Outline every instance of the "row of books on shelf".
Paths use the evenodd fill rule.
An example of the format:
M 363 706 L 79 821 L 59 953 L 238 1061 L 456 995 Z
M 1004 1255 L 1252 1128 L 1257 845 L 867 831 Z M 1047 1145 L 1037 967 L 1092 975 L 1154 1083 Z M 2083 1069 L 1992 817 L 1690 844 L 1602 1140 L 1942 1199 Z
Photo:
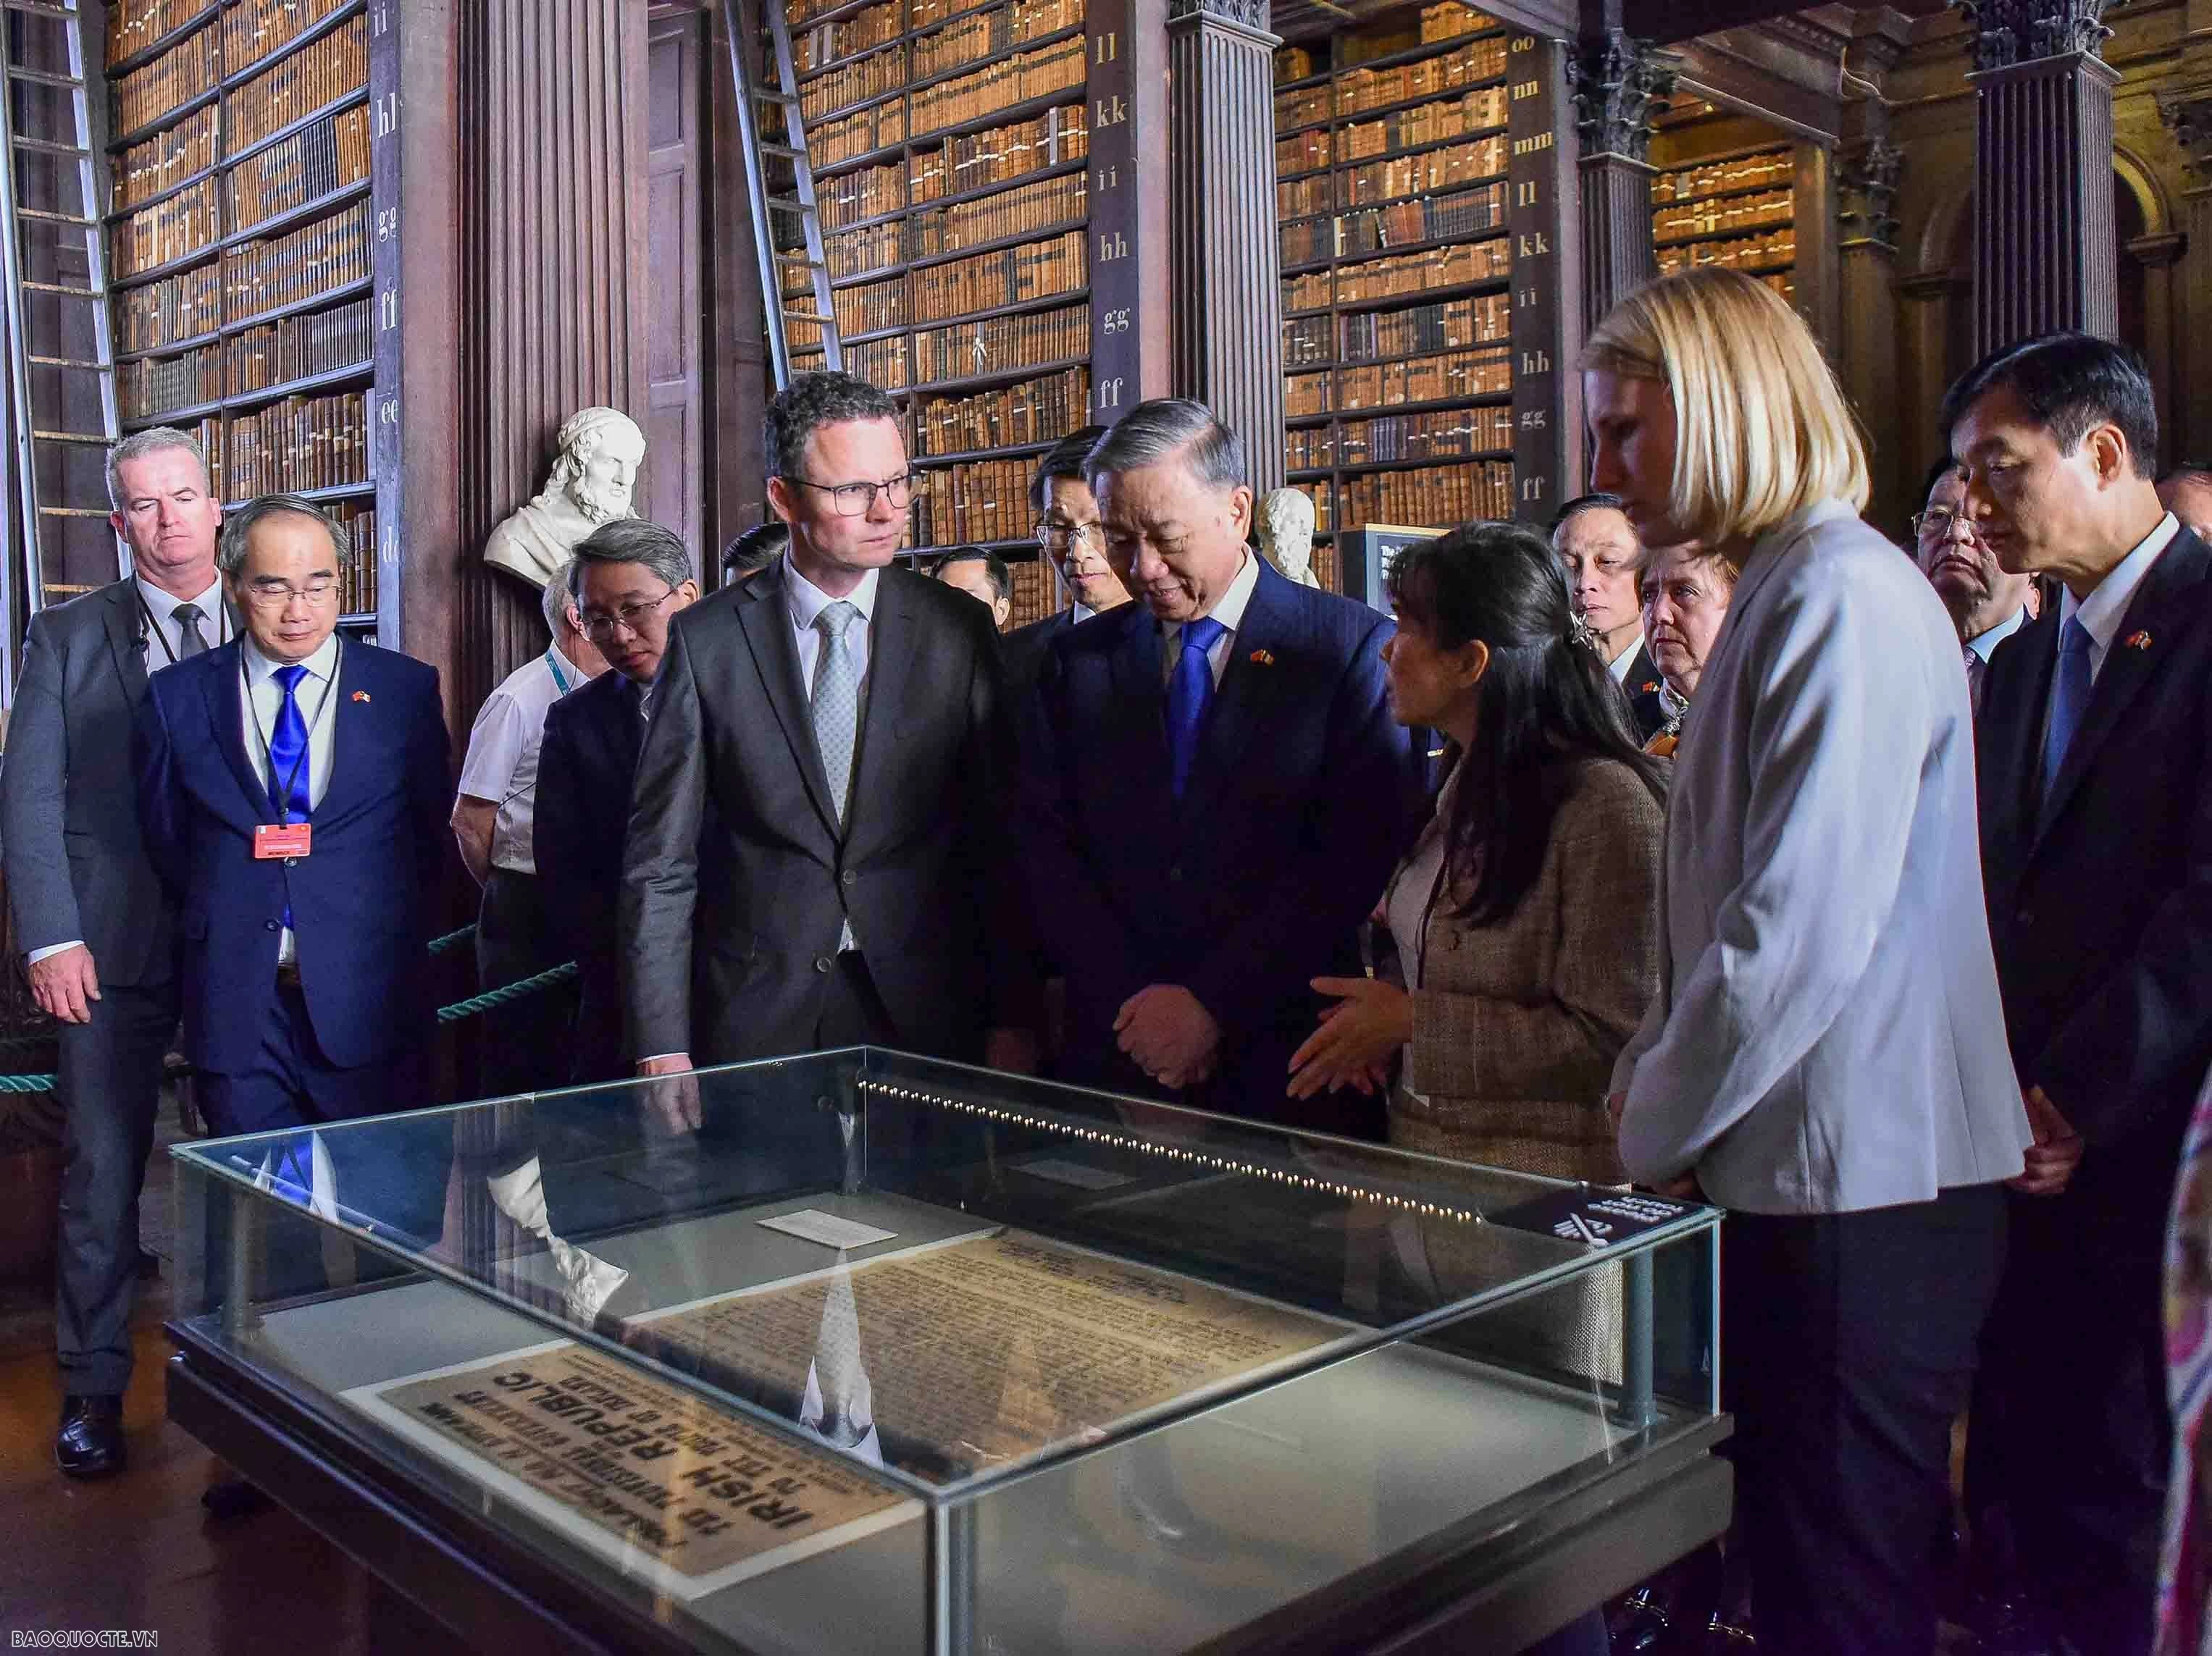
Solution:
M 187 23 L 216 10 L 222 0 L 109 0 L 106 20 L 106 62 L 115 63 L 144 50 Z
M 994 112 L 1081 86 L 1085 79 L 1085 41 L 1078 37 L 1033 52 L 1017 54 L 990 64 L 974 73 L 940 82 L 901 98 L 890 98 L 809 130 L 809 156 L 817 167 L 827 167 L 888 146 L 982 118 Z
M 359 203 L 276 237 L 226 249 L 219 264 L 210 264 L 116 294 L 112 309 L 117 349 L 126 353 L 151 350 L 212 331 L 226 321 L 238 321 L 366 278 L 371 273 L 368 203 Z
M 854 158 L 904 141 L 908 135 L 906 100 L 895 97 L 867 106 L 850 115 L 808 127 L 806 139 L 811 164 L 817 169 L 832 167 Z
M 367 480 L 369 458 L 365 391 L 344 391 L 323 395 L 289 397 L 256 411 L 230 416 L 225 438 L 226 488 L 234 500 L 276 492 L 298 492 L 362 483 Z
M 915 407 L 909 438 L 914 454 L 923 457 L 1049 442 L 1087 423 L 1090 391 L 1088 368 L 1078 367 L 1017 385 L 964 397 L 925 399 Z
M 1062 106 L 1030 119 L 958 136 L 918 149 L 903 159 L 819 182 L 817 193 L 824 226 L 834 230 L 949 195 L 961 195 L 1084 158 L 1089 152 L 1084 109 L 1079 106 Z
M 129 72 L 113 84 L 113 129 L 118 135 L 136 131 L 214 88 L 220 77 L 216 32 L 204 28 L 148 64 Z
M 1086 233 L 1079 228 L 1045 240 L 912 270 L 902 280 L 911 295 L 912 318 L 919 324 L 1055 296 L 1085 288 L 1088 281 Z
M 1655 205 L 1688 200 L 1717 192 L 1788 182 L 1794 177 L 1794 152 L 1786 146 L 1721 161 L 1684 167 L 1657 173 L 1651 181 L 1651 198 Z
M 1048 567 L 1042 560 L 1035 557 L 1009 563 L 1012 585 L 1009 614 L 1000 630 L 1008 633 L 1049 616 L 1058 607 L 1054 580 Z
M 1033 515 L 1027 494 L 1035 463 L 1028 458 L 987 459 L 926 470 L 921 474 L 915 493 L 915 536 L 918 545 L 944 547 L 963 543 L 1024 539 L 1033 532 Z
M 1498 27 L 1497 19 L 1457 0 L 1439 0 L 1420 10 L 1418 32 L 1401 27 L 1363 29 L 1358 34 L 1338 37 L 1334 43 L 1334 67 L 1347 67 L 1424 45 L 1439 43 Z M 1308 78 L 1332 65 L 1325 58 L 1317 58 L 1313 45 L 1280 46 L 1274 54 L 1274 79 L 1278 83 Z
M 216 159 L 217 108 L 211 104 L 176 125 L 130 148 L 111 161 L 113 206 L 118 210 L 130 208 L 211 167 Z
M 975 8 L 978 0 L 910 0 L 905 21 L 905 30 L 918 30 Z M 847 3 L 848 0 L 791 0 L 787 6 L 787 21 L 794 32 L 822 15 Z
M 368 179 L 370 167 L 370 111 L 358 105 L 314 124 L 241 161 L 225 174 L 233 229 L 246 229 L 341 188 Z
M 1454 189 L 1479 180 L 1503 178 L 1507 167 L 1509 147 L 1503 134 L 1364 164 L 1332 173 L 1313 173 L 1278 182 L 1278 216 L 1290 220 Z
M 1293 470 L 1467 457 L 1511 450 L 1513 443 L 1513 412 L 1509 406 L 1491 406 L 1340 422 L 1336 425 L 1291 429 L 1287 434 L 1285 464 Z
M 1306 221 L 1283 225 L 1279 233 L 1280 262 L 1287 267 L 1329 258 L 1361 257 L 1397 247 L 1448 239 L 1491 234 L 1503 228 L 1507 213 L 1506 186 L 1502 183 L 1423 199 L 1397 203 L 1384 207 L 1358 209 L 1330 219 Z
M 843 278 L 1084 220 L 1088 175 L 1073 172 L 947 206 L 919 210 L 908 216 L 825 238 L 825 258 L 833 277 Z
M 1089 305 L 1082 301 L 1047 311 L 989 318 L 848 345 L 844 352 L 846 369 L 885 391 L 901 391 L 914 385 L 993 375 L 1088 357 L 1091 352 Z
M 1413 62 L 1382 69 L 1355 69 L 1335 76 L 1328 82 L 1276 94 L 1274 103 L 1275 124 L 1279 129 L 1307 125 L 1452 92 L 1465 90 L 1505 76 L 1506 43 L 1503 38 L 1477 39 L 1458 48 Z
M 1308 128 L 1276 140 L 1278 172 L 1286 176 L 1345 162 L 1384 156 L 1505 125 L 1507 118 L 1507 87 L 1492 86 L 1394 112 L 1375 119 L 1326 129 Z
M 1510 269 L 1510 242 L 1502 235 L 1480 241 L 1455 243 L 1413 253 L 1316 271 L 1286 279 L 1283 285 L 1285 311 L 1296 312 L 1325 308 L 1331 304 L 1359 303 L 1508 277 Z
M 1492 460 L 1412 470 L 1363 473 L 1339 480 L 1332 517 L 1334 528 L 1350 530 L 1371 523 L 1443 528 L 1478 519 L 1508 519 L 1513 516 L 1512 463 Z
M 816 72 L 828 64 L 854 53 L 888 43 L 904 33 L 898 0 L 885 0 L 845 18 L 793 31 L 793 45 L 795 65 L 802 74 Z
M 114 227 L 109 242 L 112 267 L 118 277 L 128 277 L 198 252 L 220 239 L 218 197 L 215 180 L 211 177 L 136 213 Z
M 368 82 L 367 16 L 358 15 L 294 53 L 224 98 L 226 150 L 234 154 L 315 111 L 366 88 Z
M 1681 270 L 1711 265 L 1751 270 L 1795 262 L 1795 234 L 1794 225 L 1765 235 L 1713 242 L 1690 242 L 1659 248 L 1656 252 L 1658 270 L 1664 276 Z
M 334 513 L 345 523 L 350 543 L 349 551 L 340 569 L 340 608 L 343 614 L 374 614 L 378 604 L 379 549 L 376 509 L 372 503 L 338 503 Z
M 363 298 L 325 311 L 286 317 L 216 344 L 199 347 L 173 357 L 138 359 L 117 365 L 116 381 L 119 408 L 125 419 L 145 419 L 166 410 L 248 394 L 307 377 L 366 365 L 373 347 L 369 300 Z
M 1662 207 L 1654 213 L 1654 240 L 1660 246 L 1707 236 L 1792 221 L 1794 215 L 1794 189 L 1786 187 L 1771 191 Z
M 833 112 L 868 100 L 902 90 L 909 80 L 908 47 L 902 45 L 860 58 L 804 83 L 800 93 L 802 114 L 810 124 Z
M 347 4 L 349 0 L 233 0 L 223 23 L 225 64 L 234 73 L 268 57 Z
M 969 14 L 915 42 L 912 58 L 913 76 L 917 80 L 931 77 L 1005 53 L 1033 40 L 1084 24 L 1085 0 L 1015 0 L 1013 3 Z
M 142 420 L 159 412 L 215 401 L 222 395 L 221 357 L 216 347 L 204 347 L 176 357 L 142 359 L 118 365 L 114 373 L 118 410 L 124 419 Z
M 1331 362 L 1381 361 L 1510 339 L 1510 295 L 1499 292 L 1395 310 L 1285 318 L 1284 325 L 1284 359 L 1286 367 L 1310 367 Z

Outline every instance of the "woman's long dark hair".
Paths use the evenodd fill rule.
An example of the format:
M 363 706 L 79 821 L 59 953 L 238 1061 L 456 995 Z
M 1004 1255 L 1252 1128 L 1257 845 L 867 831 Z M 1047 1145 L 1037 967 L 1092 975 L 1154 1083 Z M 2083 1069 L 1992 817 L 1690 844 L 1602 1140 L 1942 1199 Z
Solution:
M 1548 846 L 1553 819 L 1580 764 L 1601 758 L 1628 766 L 1661 800 L 1667 773 L 1636 741 L 1626 699 L 1573 616 L 1565 574 L 1547 542 L 1531 529 L 1485 521 L 1404 549 L 1394 562 L 1386 584 L 1401 620 L 1445 651 L 1480 640 L 1490 651 L 1489 665 L 1479 684 L 1473 745 L 1455 761 L 1459 773 L 1451 813 L 1444 827 L 1448 882 L 1468 896 L 1452 913 L 1473 925 L 1492 924 L 1511 914 L 1538 877 Z

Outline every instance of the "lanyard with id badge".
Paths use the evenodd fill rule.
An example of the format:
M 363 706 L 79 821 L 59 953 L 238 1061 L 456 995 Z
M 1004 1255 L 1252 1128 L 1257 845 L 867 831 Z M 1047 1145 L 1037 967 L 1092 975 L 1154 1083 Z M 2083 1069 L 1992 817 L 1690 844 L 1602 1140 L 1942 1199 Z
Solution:
M 271 803 L 278 816 L 277 823 L 256 825 L 252 852 L 256 860 L 291 860 L 312 854 L 312 824 L 306 821 L 295 823 L 289 820 L 289 804 L 302 768 L 310 765 L 313 733 L 319 725 L 342 670 L 344 640 L 339 635 L 331 675 L 324 683 L 313 717 L 307 721 L 302 746 L 280 789 L 275 790 Z M 272 785 L 277 779 L 270 736 L 262 729 L 242 649 L 240 653 L 241 690 L 246 698 L 248 715 L 264 754 L 266 775 Z

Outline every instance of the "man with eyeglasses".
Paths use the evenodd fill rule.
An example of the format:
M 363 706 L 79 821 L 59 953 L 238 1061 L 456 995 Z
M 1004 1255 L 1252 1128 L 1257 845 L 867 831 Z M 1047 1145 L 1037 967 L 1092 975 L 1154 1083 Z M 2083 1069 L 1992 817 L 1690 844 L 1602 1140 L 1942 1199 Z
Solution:
M 180 968 L 185 1054 L 202 1073 L 201 1100 L 210 1125 L 223 1135 L 328 1121 L 424 1102 L 432 1010 L 425 963 L 444 853 L 450 753 L 435 670 L 403 655 L 337 635 L 340 573 L 349 551 L 345 525 L 296 494 L 260 498 L 228 517 L 218 558 L 243 635 L 153 676 L 133 733 L 140 815 L 150 859 L 181 914 Z M 326 1198 L 328 1182 L 301 1153 L 265 1172 L 302 1201 Z
M 542 745 L 547 712 L 553 703 L 605 670 L 607 664 L 582 628 L 573 590 L 574 559 L 551 570 L 539 597 L 550 638 L 547 648 L 508 675 L 485 700 L 472 724 L 451 821 L 465 866 L 483 891 L 475 941 L 478 981 L 487 989 L 523 980 L 571 957 L 559 950 L 533 854 L 533 819 L 540 791 Z M 500 1096 L 562 1083 L 569 1069 L 564 1034 L 574 1014 L 574 992 L 558 985 L 486 1012 L 477 1085 L 480 1096 Z M 567 778 L 554 778 L 549 792 L 567 786 Z
M 769 501 L 792 530 L 786 557 L 749 583 L 708 597 L 672 625 L 636 774 L 619 910 L 626 1014 L 641 1074 L 679 1074 L 701 1063 L 769 1056 L 869 1041 L 1023 1070 L 1034 1065 L 1034 988 L 1012 883 L 994 877 L 1009 850 L 1002 789 L 1010 756 L 998 640 L 988 613 L 963 592 L 892 565 L 906 531 L 913 483 L 895 404 L 881 391 L 850 374 L 799 374 L 770 404 L 765 424 Z
M 579 962 L 579 1001 L 568 1079 L 578 1083 L 615 1081 L 633 1072 L 625 1046 L 616 915 L 634 775 L 649 714 L 648 695 L 665 650 L 670 623 L 699 596 L 689 552 L 675 532 L 643 519 L 603 524 L 575 548 L 575 581 L 581 629 L 613 669 L 548 708 L 538 772 L 544 778 L 533 827 L 535 858 L 562 956 Z
M 1990 660 L 1997 646 L 2039 615 L 2039 594 L 2032 575 L 2007 573 L 1977 531 L 1966 507 L 1966 486 L 1956 463 L 1946 456 L 1929 471 L 1923 510 L 1912 519 L 1916 560 L 1948 612 L 1960 638 L 1972 708 L 1979 715 Z
M 1072 599 L 1070 607 L 1007 634 L 1003 641 L 1010 696 L 1019 700 L 1032 685 L 1054 638 L 1094 616 L 1128 604 L 1130 597 L 1106 556 L 1097 506 L 1083 473 L 1084 461 L 1106 428 L 1091 424 L 1060 439 L 1041 459 L 1030 487 L 1030 503 L 1037 516 L 1036 539 Z

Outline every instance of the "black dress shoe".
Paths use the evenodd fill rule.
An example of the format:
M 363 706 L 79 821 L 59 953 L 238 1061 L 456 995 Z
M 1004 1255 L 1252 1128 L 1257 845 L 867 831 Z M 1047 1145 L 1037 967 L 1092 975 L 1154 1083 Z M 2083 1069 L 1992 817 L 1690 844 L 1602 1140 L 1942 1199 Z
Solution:
M 120 1398 L 116 1396 L 66 1395 L 53 1453 L 58 1468 L 70 1477 L 85 1479 L 104 1477 L 123 1471 L 126 1459 Z

